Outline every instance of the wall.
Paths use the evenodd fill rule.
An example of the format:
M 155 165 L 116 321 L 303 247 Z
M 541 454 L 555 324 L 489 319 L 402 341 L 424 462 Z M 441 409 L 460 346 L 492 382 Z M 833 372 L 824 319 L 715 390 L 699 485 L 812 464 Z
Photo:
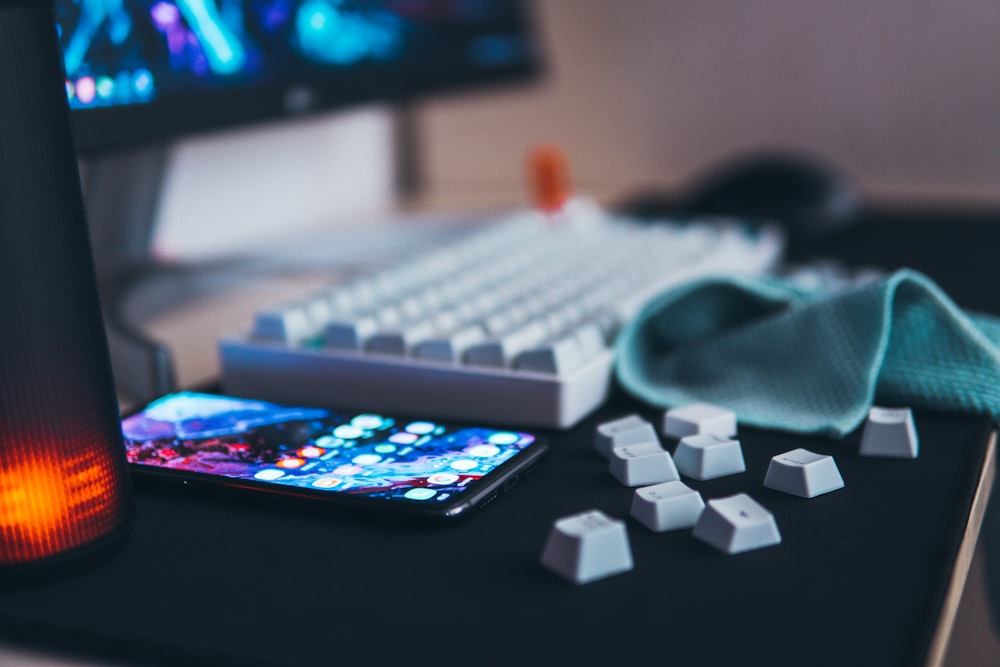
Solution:
M 156 251 L 162 256 L 194 258 L 207 257 L 255 247 L 321 226 L 352 225 L 358 217 L 368 217 L 390 208 L 395 200 L 396 177 L 393 146 L 394 128 L 392 115 L 387 110 L 369 107 L 339 114 L 219 133 L 180 142 L 171 151 L 157 223 Z
M 521 161 L 529 146 L 540 140 L 557 141 L 571 154 L 578 187 L 611 197 L 641 186 L 681 186 L 707 166 L 742 149 L 763 146 L 792 147 L 816 153 L 840 167 L 873 196 L 926 200 L 1000 201 L 1000 4 L 994 0 L 837 0 L 539 0 L 536 10 L 552 63 L 546 82 L 530 90 L 462 96 L 424 106 L 419 114 L 425 175 L 432 197 L 445 202 L 482 197 L 482 193 L 503 192 L 506 198 L 522 197 Z

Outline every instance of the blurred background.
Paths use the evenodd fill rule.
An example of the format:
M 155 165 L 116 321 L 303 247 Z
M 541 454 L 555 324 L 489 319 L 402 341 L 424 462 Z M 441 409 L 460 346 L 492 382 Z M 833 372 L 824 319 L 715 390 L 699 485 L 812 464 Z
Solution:
M 917 203 L 995 204 L 1000 201 L 1000 4 L 994 0 L 801 2 L 797 0 L 617 0 L 536 0 L 534 7 L 548 69 L 537 84 L 432 99 L 408 109 L 404 117 L 410 131 L 418 208 L 435 210 L 521 203 L 525 197 L 523 162 L 527 150 L 538 141 L 556 141 L 570 154 L 577 188 L 610 203 L 643 189 L 683 189 L 704 170 L 744 150 L 779 147 L 803 151 L 831 162 L 871 197 Z M 161 249 L 165 254 L 208 253 L 229 248 L 234 239 L 198 222 L 224 215 L 238 221 L 240 243 L 304 225 L 352 224 L 361 216 L 398 206 L 393 151 L 399 113 L 375 107 L 292 125 L 284 124 L 199 139 L 178 145 L 161 212 Z
M 816 2 L 789 0 L 620 0 L 539 0 L 537 17 L 547 41 L 550 69 L 547 80 L 532 90 L 431 103 L 420 108 L 421 157 L 429 189 L 435 193 L 489 190 L 502 185 L 517 190 L 519 161 L 530 142 L 551 139 L 569 150 L 580 187 L 616 197 L 640 187 L 682 187 L 705 167 L 746 148 L 787 147 L 816 153 L 838 165 L 871 195 L 918 201 L 999 202 L 1000 189 L 1000 4 L 994 0 L 960 0 L 944 2 L 900 0 Z

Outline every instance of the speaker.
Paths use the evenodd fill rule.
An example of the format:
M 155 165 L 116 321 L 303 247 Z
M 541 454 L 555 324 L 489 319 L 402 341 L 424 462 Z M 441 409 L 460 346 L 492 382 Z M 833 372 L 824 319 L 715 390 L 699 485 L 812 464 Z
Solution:
M 0 575 L 38 571 L 59 564 L 82 561 L 124 541 L 133 520 L 132 494 L 121 432 L 119 412 L 102 317 L 77 160 L 73 145 L 62 61 L 52 2 L 5 0 L 0 3 Z

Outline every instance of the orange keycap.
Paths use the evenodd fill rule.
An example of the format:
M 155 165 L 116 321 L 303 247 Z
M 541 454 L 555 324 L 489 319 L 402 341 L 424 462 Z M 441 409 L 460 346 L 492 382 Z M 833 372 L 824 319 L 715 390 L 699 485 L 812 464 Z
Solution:
M 529 155 L 528 162 L 529 182 L 532 193 L 534 205 L 544 212 L 553 212 L 561 209 L 572 193 L 569 162 L 564 152 L 556 146 L 549 144 L 544 144 L 534 148 Z

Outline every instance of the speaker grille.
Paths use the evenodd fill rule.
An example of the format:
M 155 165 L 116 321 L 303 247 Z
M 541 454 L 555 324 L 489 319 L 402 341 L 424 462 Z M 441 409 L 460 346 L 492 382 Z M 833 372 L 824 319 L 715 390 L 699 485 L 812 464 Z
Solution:
M 126 525 L 131 519 L 131 497 L 116 397 L 105 336 L 65 92 L 52 3 L 0 4 L 0 297 L 0 566 L 22 564 L 52 557 L 83 547 Z

